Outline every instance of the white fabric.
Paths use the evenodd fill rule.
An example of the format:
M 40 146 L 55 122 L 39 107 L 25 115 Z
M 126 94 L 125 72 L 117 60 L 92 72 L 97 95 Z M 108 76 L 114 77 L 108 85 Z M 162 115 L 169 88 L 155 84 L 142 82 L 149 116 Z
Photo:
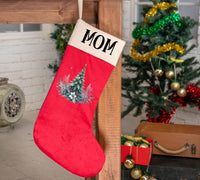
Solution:
M 82 15 L 83 5 L 83 0 L 78 0 L 78 4 L 79 14 L 79 18 L 82 19 Z
M 116 66 L 117 62 L 125 44 L 125 41 L 122 40 L 102 31 L 88 24 L 81 19 L 80 18 L 77 22 L 74 30 L 68 44 L 77 48 L 92 55 L 101 59 L 115 66 Z

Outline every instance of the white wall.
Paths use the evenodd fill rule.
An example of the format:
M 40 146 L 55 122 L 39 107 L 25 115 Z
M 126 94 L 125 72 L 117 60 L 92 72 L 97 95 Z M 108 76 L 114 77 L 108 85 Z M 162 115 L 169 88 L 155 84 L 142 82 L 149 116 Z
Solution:
M 47 68 L 48 64 L 54 62 L 58 57 L 56 49 L 55 42 L 51 39 L 49 35 L 54 29 L 54 25 L 43 25 L 43 31 L 39 32 L 12 33 L 0 33 L 0 77 L 5 77 L 9 78 L 9 82 L 17 85 L 24 91 L 26 100 L 26 111 L 36 110 L 40 108 L 48 91 L 48 90 L 53 79 L 53 73 Z
M 126 46 L 124 50 L 124 54 L 130 54 L 131 45 L 133 40 L 130 36 L 133 29 L 133 26 L 131 20 L 132 18 L 133 20 L 134 12 L 131 11 L 131 4 L 130 0 L 124 0 L 123 3 L 123 18 L 122 16 L 123 23 L 122 25 L 123 39 L 127 41 L 127 42 Z M 170 122 L 173 122 L 179 124 L 185 124 L 200 125 L 200 111 L 196 108 L 191 108 L 187 107 L 183 109 L 179 108 L 177 109 L 175 114 L 171 120 Z M 122 134 L 127 134 L 134 135 L 134 131 L 138 124 L 139 124 L 140 120 L 146 120 L 146 116 L 144 112 L 140 117 L 134 117 L 130 114 L 123 118 L 122 121 Z M 200 61 L 200 47 L 197 47 L 197 48 L 192 51 L 189 56 L 196 56 Z M 124 98 L 122 98 L 122 112 L 125 108 L 126 103 L 127 105 L 127 100 Z M 122 71 L 122 76 L 126 76 L 126 72 L 123 68 Z M 197 43 L 200 44 L 200 35 L 199 33 L 198 35 L 198 39 Z M 198 32 L 200 33 L 200 27 L 199 25 L 199 30 Z

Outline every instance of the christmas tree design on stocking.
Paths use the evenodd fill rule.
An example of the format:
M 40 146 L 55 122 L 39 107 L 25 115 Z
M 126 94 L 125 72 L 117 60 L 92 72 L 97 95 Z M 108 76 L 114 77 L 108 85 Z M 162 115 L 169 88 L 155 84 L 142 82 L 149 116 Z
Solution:
M 58 87 L 59 87 L 59 92 L 62 96 L 66 97 L 66 98 L 74 103 L 86 103 L 90 102 L 91 99 L 93 99 L 93 97 L 91 97 L 91 93 L 92 89 L 91 88 L 91 84 L 87 87 L 85 91 L 83 90 L 84 84 L 84 79 L 86 64 L 85 66 L 81 72 L 71 83 L 69 83 L 69 79 L 70 75 L 69 74 L 66 78 L 65 76 L 65 80 L 61 80 Z
M 96 175 L 102 168 L 105 160 L 105 156 L 103 150 L 98 143 L 92 132 L 92 126 L 93 116 L 101 93 L 111 73 L 117 62 L 125 43 L 121 40 L 97 29 L 84 22 L 83 20 L 79 19 L 71 37 L 61 64 L 40 111 L 34 127 L 34 139 L 36 144 L 40 149 L 44 153 L 64 168 L 77 175 L 84 177 L 90 177 Z

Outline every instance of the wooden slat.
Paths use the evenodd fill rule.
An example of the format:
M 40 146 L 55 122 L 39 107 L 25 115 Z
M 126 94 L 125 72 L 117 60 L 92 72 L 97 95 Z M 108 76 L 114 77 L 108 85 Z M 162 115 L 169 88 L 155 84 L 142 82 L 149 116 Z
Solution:
M 54 24 L 58 23 L 59 24 L 75 23 L 78 17 L 78 9 L 77 0 L 10 0 L 6 1 L 4 0 L 0 0 L 0 23 L 5 24 L 10 23 L 14 24 L 23 23 L 50 23 Z M 83 19 L 89 23 L 96 23 L 97 15 L 97 6 L 98 0 L 85 0 L 84 3 Z
M 99 144 L 103 147 L 106 157 L 106 161 L 102 170 L 98 176 L 98 180 L 121 180 L 121 155 L 120 157 L 121 150 L 120 146 L 121 142 L 120 137 L 121 139 L 121 57 L 104 89 L 99 101 L 98 108 L 98 116 Z M 122 0 L 101 0 L 99 3 L 98 18 L 99 28 L 104 31 L 121 38 L 122 30 L 121 32 L 122 22 Z

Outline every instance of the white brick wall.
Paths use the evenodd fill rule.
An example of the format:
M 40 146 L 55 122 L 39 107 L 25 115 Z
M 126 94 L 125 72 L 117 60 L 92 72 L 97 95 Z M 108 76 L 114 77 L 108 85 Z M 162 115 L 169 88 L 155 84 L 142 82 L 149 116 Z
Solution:
M 131 37 L 132 28 L 133 28 L 131 20 L 135 13 L 130 10 L 132 4 L 131 4 L 130 0 L 124 0 L 123 3 L 123 14 L 122 35 L 123 39 L 127 41 L 127 42 L 126 46 L 124 50 L 124 54 L 130 54 L 130 50 L 132 42 L 133 41 Z M 182 108 L 178 108 L 175 115 L 173 117 L 171 121 L 172 122 L 179 124 L 185 124 L 200 125 L 200 111 L 196 108 L 191 108 L 187 107 L 183 109 Z M 140 120 L 146 119 L 146 116 L 144 112 L 140 117 L 134 117 L 130 114 L 126 116 L 126 117 L 122 119 L 122 133 L 127 133 L 131 135 L 134 135 L 134 130 L 137 126 L 139 124 Z M 190 54 L 192 55 L 190 56 L 196 56 L 197 59 L 200 59 L 200 48 L 199 46 L 193 50 Z M 122 98 L 122 111 L 123 111 L 125 107 L 123 106 L 127 104 L 126 99 Z M 122 69 L 122 76 L 126 76 L 126 73 L 124 69 Z M 198 36 L 198 42 L 196 43 L 200 44 L 200 34 Z M 200 27 L 199 25 L 199 30 L 198 32 L 200 33 Z
M 58 57 L 55 43 L 49 36 L 50 32 L 54 31 L 54 25 L 43 25 L 43 31 L 39 32 L 23 33 L 12 33 L 0 34 L 0 77 L 5 77 L 9 78 L 9 82 L 17 85 L 24 91 L 26 100 L 26 111 L 36 110 L 40 108 L 51 84 L 53 79 L 53 75 L 52 71 L 47 68 L 48 64 L 54 62 Z

